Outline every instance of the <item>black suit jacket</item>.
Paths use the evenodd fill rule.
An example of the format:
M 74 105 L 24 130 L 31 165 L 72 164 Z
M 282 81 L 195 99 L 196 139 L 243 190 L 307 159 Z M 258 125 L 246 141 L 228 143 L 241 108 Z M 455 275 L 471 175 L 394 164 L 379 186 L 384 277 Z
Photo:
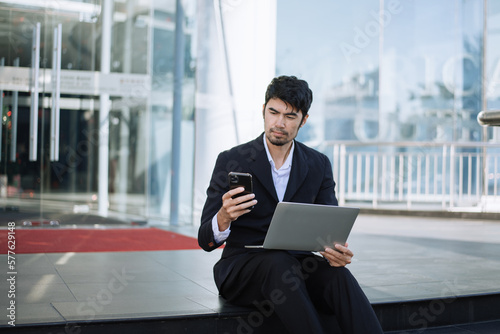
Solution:
M 253 174 L 253 187 L 255 198 L 258 202 L 253 210 L 249 213 L 241 216 L 235 221 L 231 223 L 231 232 L 227 240 L 221 258 L 214 267 L 215 282 L 219 289 L 235 266 L 247 253 L 262 251 L 258 249 L 245 249 L 245 245 L 262 245 L 278 200 L 272 177 L 271 166 L 268 160 L 263 141 L 263 134 L 256 139 L 223 152 L 219 153 L 207 193 L 207 198 L 202 214 L 198 237 L 199 246 L 208 252 L 222 245 L 215 242 L 212 227 L 212 220 L 222 206 L 222 195 L 229 190 L 227 176 L 228 172 L 245 172 Z M 296 140 L 289 181 L 282 201 L 293 202 L 338 205 L 334 190 L 335 184 L 329 159 L 323 154 L 306 146 Z

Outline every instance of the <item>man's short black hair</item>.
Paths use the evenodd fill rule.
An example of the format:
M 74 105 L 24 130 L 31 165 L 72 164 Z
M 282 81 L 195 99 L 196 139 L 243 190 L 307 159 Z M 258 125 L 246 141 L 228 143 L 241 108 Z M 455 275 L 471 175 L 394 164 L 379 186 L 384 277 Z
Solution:
M 303 117 L 307 114 L 313 99 L 312 92 L 305 80 L 301 80 L 294 76 L 279 76 L 274 78 L 268 86 L 265 97 L 265 102 L 266 106 L 270 99 L 276 98 L 280 99 L 291 106 L 298 111 L 302 111 Z

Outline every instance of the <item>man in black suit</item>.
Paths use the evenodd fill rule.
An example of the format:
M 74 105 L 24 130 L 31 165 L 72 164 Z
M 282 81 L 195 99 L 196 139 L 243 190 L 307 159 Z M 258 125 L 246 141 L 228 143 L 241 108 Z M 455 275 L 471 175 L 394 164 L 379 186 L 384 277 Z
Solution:
M 226 242 L 221 258 L 214 267 L 215 281 L 221 295 L 235 305 L 254 305 L 264 313 L 275 312 L 290 333 L 325 333 L 318 313 L 334 314 L 343 333 L 383 333 L 369 302 L 355 279 L 345 266 L 350 263 L 353 254 L 347 245 L 333 245 L 321 252 L 321 256 L 308 252 L 250 249 L 244 246 L 262 244 L 278 201 L 338 205 L 334 190 L 335 184 L 329 159 L 324 155 L 294 140 L 300 128 L 306 123 L 312 99 L 312 92 L 305 81 L 292 76 L 280 76 L 272 80 L 266 91 L 263 113 L 265 132 L 256 139 L 219 154 L 207 192 L 207 199 L 203 210 L 198 238 L 199 245 L 206 251 L 214 250 Z M 253 193 L 233 198 L 233 196 L 243 192 L 243 188 L 229 189 L 227 178 L 228 172 L 245 172 L 253 174 Z

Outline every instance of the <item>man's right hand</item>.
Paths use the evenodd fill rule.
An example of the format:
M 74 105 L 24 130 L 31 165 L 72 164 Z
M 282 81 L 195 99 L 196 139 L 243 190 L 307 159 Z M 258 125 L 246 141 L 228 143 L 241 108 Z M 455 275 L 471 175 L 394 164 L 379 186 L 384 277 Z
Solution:
M 245 191 L 244 187 L 239 187 L 226 192 L 222 197 L 222 205 L 221 209 L 217 212 L 217 220 L 219 228 L 219 231 L 223 231 L 229 228 L 231 222 L 235 220 L 242 215 L 251 212 L 251 207 L 257 204 L 257 202 L 253 193 L 234 198 L 231 197 Z

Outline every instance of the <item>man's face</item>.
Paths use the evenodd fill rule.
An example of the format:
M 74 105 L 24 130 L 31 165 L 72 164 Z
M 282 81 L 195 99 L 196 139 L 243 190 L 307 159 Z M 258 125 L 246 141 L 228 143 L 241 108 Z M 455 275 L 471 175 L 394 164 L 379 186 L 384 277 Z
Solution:
M 266 137 L 270 143 L 277 146 L 281 146 L 291 142 L 297 136 L 299 128 L 303 126 L 306 122 L 308 116 L 307 114 L 304 118 L 302 112 L 291 108 L 291 106 L 280 99 L 275 98 L 269 100 L 267 104 L 263 106 L 263 112 L 265 131 Z

